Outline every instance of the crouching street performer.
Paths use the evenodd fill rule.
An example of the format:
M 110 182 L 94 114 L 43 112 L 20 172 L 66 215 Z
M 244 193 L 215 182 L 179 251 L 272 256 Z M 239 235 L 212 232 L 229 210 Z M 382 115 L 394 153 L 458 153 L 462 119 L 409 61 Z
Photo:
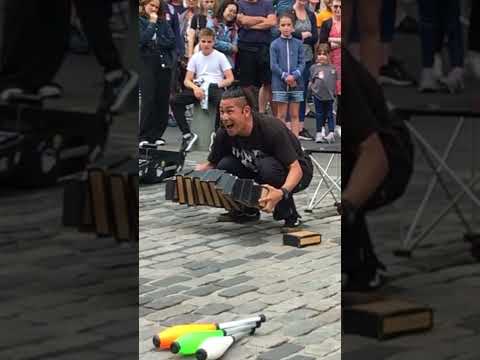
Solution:
M 293 194 L 303 190 L 308 187 L 312 179 L 313 169 L 312 163 L 303 150 L 297 138 L 282 122 L 273 117 L 253 111 L 253 103 L 250 96 L 239 87 L 232 87 L 224 92 L 220 104 L 220 114 L 221 126 L 216 133 L 207 162 L 197 166 L 195 170 L 221 169 L 240 178 L 249 178 L 268 188 L 268 193 L 258 201 L 262 211 L 269 213 L 273 212 L 274 220 L 284 220 L 284 226 L 289 228 L 300 226 L 300 216 L 296 209 Z M 243 223 L 251 221 L 257 221 L 260 217 L 259 209 L 243 207 L 241 211 L 230 211 L 219 216 L 218 220 L 224 222 L 234 222 Z

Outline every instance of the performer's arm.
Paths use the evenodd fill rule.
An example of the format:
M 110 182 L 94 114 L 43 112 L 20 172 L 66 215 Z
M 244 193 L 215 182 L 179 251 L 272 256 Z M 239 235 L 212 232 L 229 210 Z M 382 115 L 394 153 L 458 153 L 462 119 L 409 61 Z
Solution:
M 215 167 L 212 163 L 208 162 L 200 164 L 198 164 L 196 165 L 195 170 L 198 171 L 206 171 L 212 169 L 216 168 Z
M 357 208 L 363 206 L 374 193 L 384 180 L 389 170 L 388 160 L 382 143 L 377 133 L 373 133 L 360 144 L 359 155 L 348 183 L 342 194 L 342 200 L 346 200 Z
M 258 200 L 261 206 L 262 206 L 262 210 L 269 213 L 273 211 L 278 203 L 282 200 L 284 194 L 281 188 L 286 189 L 290 194 L 298 184 L 302 178 L 303 174 L 302 169 L 298 160 L 295 160 L 289 167 L 289 171 L 286 179 L 284 183 L 279 190 L 270 185 L 264 185 L 269 191 L 266 196 Z

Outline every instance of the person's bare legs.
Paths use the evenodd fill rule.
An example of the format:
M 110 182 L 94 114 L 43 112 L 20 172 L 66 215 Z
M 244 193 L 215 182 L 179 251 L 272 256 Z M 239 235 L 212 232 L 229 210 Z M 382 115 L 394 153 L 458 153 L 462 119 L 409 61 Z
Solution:
M 259 112 L 261 113 L 265 113 L 267 104 L 269 101 L 271 104 L 272 94 L 271 89 L 271 85 L 269 84 L 263 84 L 259 91 Z
M 377 79 L 379 75 L 379 70 L 383 59 L 382 56 L 382 46 L 380 42 L 380 23 L 379 19 L 381 8 L 381 0 L 359 0 L 357 12 L 360 35 L 360 55 L 362 62 L 367 68 L 373 76 Z
M 277 115 L 276 117 L 285 124 L 286 124 L 287 112 L 288 107 L 288 103 L 276 102 L 276 107 Z
M 298 138 L 300 130 L 299 111 L 300 107 L 300 103 L 296 102 L 293 102 L 289 104 L 289 111 L 291 126 L 291 130 L 297 138 Z

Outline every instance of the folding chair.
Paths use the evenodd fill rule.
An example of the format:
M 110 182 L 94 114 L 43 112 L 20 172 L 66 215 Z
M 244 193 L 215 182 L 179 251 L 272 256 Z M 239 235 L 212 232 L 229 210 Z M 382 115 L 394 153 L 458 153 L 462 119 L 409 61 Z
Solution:
M 458 204 L 461 198 L 465 195 L 469 198 L 473 205 L 480 208 L 480 200 L 474 192 L 474 185 L 480 181 L 480 176 L 473 176 L 467 185 L 447 163 L 448 158 L 462 128 L 463 128 L 466 117 L 470 117 L 472 121 L 476 118 L 480 117 L 479 113 L 472 112 L 471 110 L 451 109 L 421 109 L 404 108 L 395 110 L 407 120 L 406 124 L 417 143 L 428 165 L 432 170 L 433 174 L 424 197 L 421 202 L 412 221 L 407 232 L 406 236 L 403 240 L 401 249 L 395 251 L 395 254 L 401 256 L 411 256 L 412 251 L 419 245 L 422 240 L 426 238 L 450 211 L 454 209 L 467 234 L 474 234 L 472 224 L 468 222 L 466 218 Z M 458 122 L 442 155 L 435 149 L 413 125 L 411 119 L 413 117 L 421 117 L 424 116 L 452 117 Z M 415 237 L 414 234 L 416 228 L 438 181 L 449 200 L 449 204 Z M 461 190 L 457 194 L 453 195 L 446 183 L 445 175 L 448 175 L 458 186 Z M 475 139 L 472 137 L 472 152 L 475 145 Z M 472 164 L 472 174 L 474 174 L 474 168 L 475 164 Z
M 312 212 L 328 194 L 333 198 L 334 202 L 337 202 L 340 197 L 341 189 L 341 176 L 337 175 L 336 179 L 329 174 L 329 170 L 335 159 L 341 159 L 341 144 L 339 143 L 324 145 L 314 149 L 305 149 L 305 153 L 309 156 L 314 166 L 317 170 L 320 176 L 319 183 L 318 183 L 313 196 L 310 201 L 306 210 L 308 212 Z M 313 154 L 327 154 L 329 157 L 326 167 L 322 167 Z M 320 193 L 323 184 L 327 188 L 321 195 Z

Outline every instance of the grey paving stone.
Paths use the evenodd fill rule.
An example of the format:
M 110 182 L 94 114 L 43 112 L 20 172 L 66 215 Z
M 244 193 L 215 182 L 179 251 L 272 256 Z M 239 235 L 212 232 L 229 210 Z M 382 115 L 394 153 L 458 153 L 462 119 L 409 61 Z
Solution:
M 285 253 L 275 256 L 276 259 L 283 260 L 291 259 L 292 258 L 296 258 L 305 254 L 307 252 L 303 250 L 299 250 L 295 249 Z
M 258 313 L 265 309 L 268 305 L 264 303 L 258 301 L 254 301 L 249 303 L 248 303 L 235 307 L 232 311 L 238 314 L 251 314 Z
M 316 360 L 316 358 L 308 356 L 299 355 L 295 355 L 295 356 L 287 358 L 287 360 Z
M 190 299 L 190 297 L 182 295 L 171 295 L 173 296 L 168 296 L 152 301 L 147 304 L 144 305 L 145 307 L 157 310 L 159 310 L 174 306 L 180 304 L 184 301 L 188 299 Z
M 218 265 L 221 270 L 224 269 L 226 269 L 234 267 L 247 263 L 249 261 L 242 259 L 234 259 L 221 263 L 218 264 Z
M 202 286 L 192 290 L 188 291 L 184 293 L 189 296 L 200 297 L 208 295 L 220 289 L 222 289 L 221 288 L 215 285 L 205 285 L 207 286 Z
M 230 298 L 235 297 L 242 294 L 258 290 L 258 287 L 251 285 L 241 285 L 239 286 L 238 286 L 221 291 L 218 295 L 223 297 Z
M 254 260 L 262 259 L 267 258 L 269 258 L 275 255 L 275 253 L 268 252 L 266 251 L 261 251 L 263 252 L 258 252 L 258 253 L 247 256 L 246 258 Z
M 201 308 L 197 309 L 195 313 L 205 315 L 217 315 L 230 310 L 234 307 L 232 306 L 227 304 L 221 303 L 213 303 L 205 306 Z
M 217 282 L 215 285 L 226 288 L 241 284 L 254 278 L 253 277 L 244 275 L 243 275 L 236 277 Z
M 158 288 L 163 287 L 167 287 L 171 285 L 177 284 L 191 279 L 190 277 L 184 276 L 177 275 L 169 277 L 150 283 L 150 285 Z
M 269 351 L 265 352 L 261 354 L 256 358 L 259 360 L 276 360 L 283 359 L 293 354 L 298 352 L 303 349 L 303 346 L 298 345 L 290 343 L 288 343 L 279 346 Z

